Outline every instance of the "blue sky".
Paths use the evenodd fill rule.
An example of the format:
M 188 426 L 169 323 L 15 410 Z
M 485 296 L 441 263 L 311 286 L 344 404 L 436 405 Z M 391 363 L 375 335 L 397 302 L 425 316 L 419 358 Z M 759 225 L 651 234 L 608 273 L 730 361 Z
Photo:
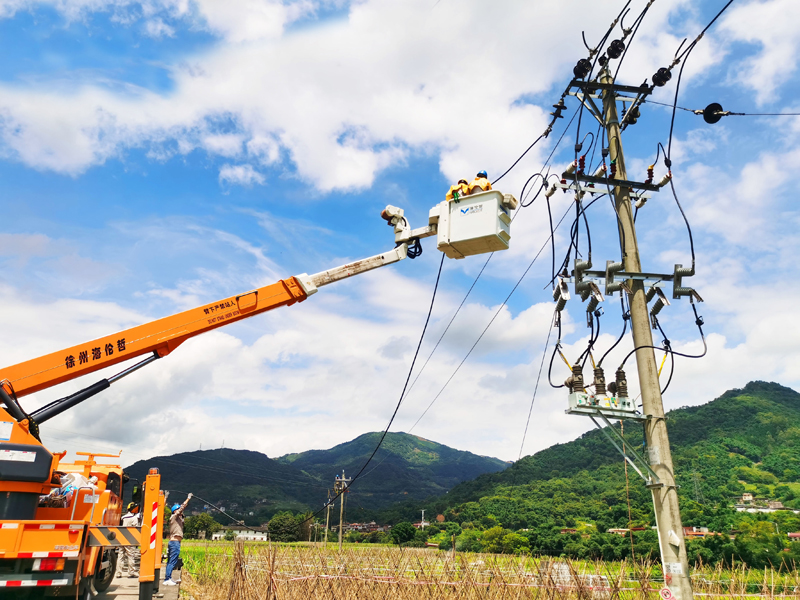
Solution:
M 495 178 L 543 131 L 577 60 L 585 56 L 581 30 L 591 45 L 599 40 L 624 3 L 494 1 L 254 0 L 232 4 L 209 0 L 0 0 L 0 43 L 7 58 L 0 67 L 0 176 L 5 227 L 0 237 L 4 329 L 0 357 L 6 365 L 302 272 L 312 273 L 389 249 L 394 238 L 378 214 L 387 203 L 403 207 L 416 228 L 455 180 L 485 168 Z M 51 449 L 124 450 L 125 463 L 158 453 L 226 446 L 260 450 L 272 456 L 330 446 L 385 427 L 400 393 L 424 321 L 440 257 L 430 239 L 423 256 L 322 290 L 308 301 L 198 338 L 162 361 L 42 428 Z M 790 190 L 800 162 L 796 117 L 731 116 L 712 126 L 689 112 L 677 111 L 673 146 L 673 180 L 694 232 L 699 274 L 691 281 L 703 296 L 709 352 L 705 360 L 678 360 L 675 377 L 664 399 L 667 408 L 702 403 L 755 378 L 798 387 L 800 378 L 794 357 L 800 346 L 795 314 L 798 211 Z M 517 458 L 553 308 L 549 290 L 550 256 L 546 250 L 414 433 L 452 446 L 509 460 Z M 800 7 L 790 0 L 736 1 L 700 42 L 687 61 L 678 104 L 693 110 L 717 101 L 730 111 L 750 113 L 797 112 Z M 550 234 L 541 198 L 514 219 L 511 250 L 495 255 L 398 414 L 393 430 L 408 431 L 451 375 Z M 621 67 L 620 82 L 636 86 L 670 61 L 684 36 L 693 39 L 725 2 L 657 1 L 646 16 Z M 667 190 L 651 199 L 636 219 L 645 270 L 671 272 L 675 263 L 689 264 L 688 233 Z M 567 398 L 541 380 L 523 454 L 574 438 L 591 424 L 563 414 Z M 669 132 L 670 109 L 650 103 L 623 136 L 630 179 L 641 179 Z M 486 259 L 481 256 L 446 263 L 422 356 L 428 356 Z M 525 181 L 539 171 L 578 105 L 568 97 L 565 118 L 496 187 L 519 196 Z M 615 224 L 607 201 L 589 209 L 595 265 L 618 258 Z M 675 348 L 693 353 L 701 348 L 686 300 L 664 309 L 662 322 Z M 584 307 L 572 300 L 562 342 L 573 360 L 587 344 Z M 607 300 L 597 347 L 604 353 L 622 329 L 617 300 Z M 574 122 L 553 157 L 558 170 L 572 160 L 577 132 Z M 92 381 L 71 382 L 25 399 L 31 409 Z M 678 70 L 652 100 L 671 103 Z M 552 206 L 557 219 L 569 208 L 571 198 L 558 192 Z M 600 142 L 588 135 L 583 148 L 597 165 Z M 579 137 L 598 132 L 598 124 L 584 112 Z M 556 234 L 558 259 L 565 253 L 568 220 Z M 624 25 L 629 27 L 646 3 L 633 1 Z M 628 336 L 609 361 L 615 365 L 633 344 Z M 567 375 L 557 363 L 554 382 Z M 659 159 L 656 179 L 667 170 Z

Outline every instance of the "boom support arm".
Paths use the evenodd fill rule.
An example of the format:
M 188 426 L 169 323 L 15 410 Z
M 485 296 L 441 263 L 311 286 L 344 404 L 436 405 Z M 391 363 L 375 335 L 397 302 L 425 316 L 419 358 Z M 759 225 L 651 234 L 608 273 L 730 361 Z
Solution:
M 408 245 L 402 244 L 396 248 L 384 253 L 312 275 L 301 274 L 263 287 L 166 317 L 88 342 L 23 362 L 0 370 L 0 381 L 7 382 L 18 398 L 146 354 L 164 357 L 189 338 L 282 306 L 288 306 L 304 300 L 322 286 L 405 259 Z
M 510 236 L 507 232 L 508 211 L 516 208 L 517 202 L 512 196 L 493 191 L 471 195 L 459 211 L 459 228 L 451 223 L 453 208 L 445 201 L 430 210 L 428 226 L 412 230 L 402 209 L 388 205 L 381 215 L 394 229 L 396 247 L 390 251 L 312 275 L 301 274 L 263 287 L 166 317 L 88 342 L 29 360 L 0 370 L 0 401 L 8 407 L 17 421 L 26 416 L 15 399 L 143 355 L 150 357 L 116 375 L 37 411 L 40 420 L 46 420 L 98 393 L 117 380 L 156 359 L 167 355 L 189 338 L 282 306 L 288 306 L 304 300 L 322 286 L 402 260 L 407 257 L 409 244 L 418 244 L 421 238 L 439 235 L 438 247 L 449 256 L 457 258 L 507 248 Z

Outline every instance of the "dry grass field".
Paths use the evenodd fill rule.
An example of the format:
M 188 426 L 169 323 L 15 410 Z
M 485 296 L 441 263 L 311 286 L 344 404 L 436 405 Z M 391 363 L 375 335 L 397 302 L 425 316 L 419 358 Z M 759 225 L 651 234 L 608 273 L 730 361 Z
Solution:
M 314 599 L 349 600 L 463 599 L 468 600 L 563 599 L 658 599 L 663 582 L 659 565 L 647 563 L 569 561 L 560 559 L 487 554 L 456 554 L 427 549 L 362 546 L 347 546 L 340 554 L 333 544 L 326 549 L 317 546 L 252 543 L 199 544 L 185 548 L 186 590 L 197 600 L 310 600 Z M 800 598 L 800 576 L 796 570 L 754 571 L 743 566 L 735 569 L 699 568 L 693 571 L 694 592 L 698 598 Z

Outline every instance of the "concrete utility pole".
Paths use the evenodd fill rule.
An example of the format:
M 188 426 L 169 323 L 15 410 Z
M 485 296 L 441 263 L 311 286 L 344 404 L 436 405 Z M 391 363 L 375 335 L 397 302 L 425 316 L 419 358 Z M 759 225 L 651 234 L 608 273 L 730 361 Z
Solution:
M 347 489 L 347 484 L 350 480 L 345 478 L 345 472 L 343 470 L 341 479 L 336 479 L 334 488 L 340 495 L 340 511 L 339 530 L 338 537 L 339 551 L 342 551 L 343 535 L 343 516 L 345 493 Z
M 327 548 L 330 517 L 330 510 L 331 506 L 330 499 L 330 494 L 328 500 L 326 511 L 326 525 L 325 529 L 324 548 Z
M 674 473 L 654 351 L 644 283 L 638 280 L 629 280 L 628 284 L 632 290 L 629 299 L 634 344 L 637 349 L 636 358 L 644 414 L 650 417 L 645 423 L 645 436 L 651 466 L 661 481 L 651 487 L 662 562 L 666 585 L 676 600 L 691 600 L 693 596 Z M 620 236 L 624 243 L 623 265 L 626 272 L 635 273 L 642 272 L 628 187 L 616 186 L 614 190 L 614 200 L 619 219 Z M 603 92 L 603 107 L 610 159 L 616 163 L 616 179 L 627 180 L 617 112 L 615 91 L 606 88 Z M 613 77 L 605 67 L 600 76 L 600 84 L 614 84 Z

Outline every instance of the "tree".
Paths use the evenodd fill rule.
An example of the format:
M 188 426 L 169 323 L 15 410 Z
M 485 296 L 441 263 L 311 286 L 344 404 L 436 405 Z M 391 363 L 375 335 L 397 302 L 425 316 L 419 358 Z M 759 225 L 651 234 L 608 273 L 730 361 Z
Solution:
M 269 522 L 270 540 L 282 542 L 291 542 L 296 541 L 300 538 L 301 529 L 298 521 L 289 511 L 277 513 Z
M 402 522 L 391 528 L 391 537 L 394 543 L 401 545 L 406 543 L 414 539 L 416 535 L 416 529 L 411 522 Z
M 234 541 L 236 537 L 236 535 L 232 529 L 227 529 L 225 533 L 224 538 L 226 541 Z
M 199 515 L 191 516 L 186 519 L 184 525 L 184 536 L 191 539 L 199 537 L 200 532 L 204 532 L 207 539 L 211 537 L 214 533 L 220 529 L 221 525 L 216 521 L 207 513 L 202 513 Z

